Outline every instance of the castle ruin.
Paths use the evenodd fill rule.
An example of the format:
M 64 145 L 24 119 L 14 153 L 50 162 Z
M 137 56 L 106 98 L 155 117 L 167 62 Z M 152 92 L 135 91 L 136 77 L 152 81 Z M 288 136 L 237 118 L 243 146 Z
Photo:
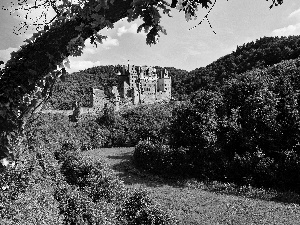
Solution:
M 164 69 L 158 73 L 154 67 L 127 65 L 129 66 L 123 66 L 121 70 L 117 73 L 118 77 L 118 89 L 120 97 L 125 102 L 129 100 L 135 105 L 143 103 L 151 103 L 164 100 L 168 102 L 171 98 L 171 78 L 168 74 L 168 71 Z
M 123 65 L 117 73 L 118 79 L 118 87 L 114 86 L 112 89 L 112 93 L 113 99 L 110 99 L 114 106 L 116 111 L 118 111 L 120 106 L 126 104 L 138 105 L 139 104 L 147 104 L 156 102 L 161 101 L 169 101 L 171 98 L 171 78 L 168 73 L 168 71 L 164 69 L 158 73 L 155 68 L 146 66 L 136 66 L 127 64 L 128 66 Z M 92 107 L 103 108 L 109 101 L 103 90 L 92 88 L 91 99 Z

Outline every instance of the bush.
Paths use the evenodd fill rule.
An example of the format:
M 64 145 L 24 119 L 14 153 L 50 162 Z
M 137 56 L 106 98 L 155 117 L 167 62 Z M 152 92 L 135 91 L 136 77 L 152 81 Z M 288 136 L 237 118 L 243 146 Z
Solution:
M 20 145 L 15 149 L 16 157 L 16 166 L 8 168 L 1 173 L 0 174 L 0 186 L 1 190 L 0 195 L 0 216 L 1 224 L 61 224 L 62 219 L 59 213 L 58 205 L 57 201 L 53 197 L 55 185 L 61 178 L 56 162 L 47 148 L 41 147 L 38 152 L 32 148 L 28 149 L 25 145 Z
M 80 224 L 111 225 L 116 224 L 116 220 L 115 209 L 105 202 L 95 202 L 89 197 L 87 193 L 83 192 L 77 188 L 72 186 L 64 185 L 59 187 L 56 192 L 55 197 L 60 202 L 59 206 L 60 212 L 64 218 L 64 224 L 74 224 L 82 225 Z
M 48 224 L 59 225 L 63 224 L 63 218 L 60 214 L 58 202 L 54 199 L 53 192 L 53 187 L 56 185 L 44 179 L 36 183 L 31 184 L 27 187 L 25 192 L 19 194 L 17 198 L 13 200 L 6 204 L 4 208 L 1 208 L 1 224 L 5 225 L 12 224 L 22 224 L 26 225 L 37 224 Z
M 69 154 L 76 154 L 77 151 L 78 153 L 78 151 L 75 146 L 74 143 L 68 142 L 67 142 L 63 144 L 60 149 L 54 152 L 54 155 L 57 161 L 58 160 L 60 162 L 64 162 L 67 158 Z
M 277 173 L 277 179 L 276 181 L 279 188 L 285 190 L 291 190 L 297 192 L 295 193 L 300 193 L 300 172 L 299 174 L 300 168 L 300 157 L 298 153 L 294 151 L 287 151 L 282 154 L 281 160 L 278 163 L 277 168 L 278 166 Z
M 109 147 L 113 146 L 115 147 L 134 146 L 140 141 L 149 138 L 156 141 L 161 142 L 167 143 L 168 139 L 169 139 L 167 130 L 171 117 L 171 110 L 174 106 L 170 104 L 154 104 L 150 106 L 141 106 L 130 109 L 122 112 L 122 114 L 110 113 L 107 112 L 103 115 L 99 117 L 96 121 L 101 127 L 101 131 L 99 131 L 99 139 L 104 140 L 105 144 L 104 147 Z
M 160 225 L 175 224 L 175 220 L 166 213 L 157 207 L 150 199 L 145 191 L 136 190 L 127 198 L 118 211 L 119 215 L 118 214 L 118 219 L 125 225 L 136 225 L 140 224 L 147 225 Z
M 141 168 L 153 173 L 158 174 L 162 174 L 172 176 L 177 176 L 187 174 L 188 171 L 190 171 L 190 167 L 189 163 L 190 161 L 187 154 L 188 149 L 182 147 L 178 149 L 172 149 L 170 146 L 161 144 L 161 143 L 156 144 L 150 141 L 141 141 L 135 148 L 133 156 L 134 162 L 137 167 Z
M 124 188 L 123 184 L 119 181 L 111 169 L 102 161 L 96 160 L 91 157 L 84 156 L 79 154 L 69 154 L 68 156 L 62 164 L 61 167 L 62 174 L 66 177 L 66 180 L 69 184 L 77 186 L 83 190 L 89 192 L 89 197 L 94 201 L 103 200 L 108 201 L 114 201 L 119 199 L 122 194 L 122 191 Z
M 170 129 L 170 144 L 174 147 L 191 147 L 196 148 L 200 150 L 206 148 L 214 148 L 217 138 L 218 121 L 218 117 L 217 113 L 219 109 L 218 109 L 222 103 L 222 99 L 219 93 L 211 91 L 205 91 L 203 90 L 196 94 L 192 100 L 192 103 L 187 103 L 178 108 L 173 111 L 173 118 L 171 122 Z

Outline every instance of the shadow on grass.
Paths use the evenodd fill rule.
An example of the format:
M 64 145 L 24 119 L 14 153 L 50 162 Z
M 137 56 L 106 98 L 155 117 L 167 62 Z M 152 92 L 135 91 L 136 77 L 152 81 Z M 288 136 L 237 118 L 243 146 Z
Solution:
M 272 201 L 285 204 L 296 204 L 300 205 L 300 195 L 290 192 L 278 192 L 274 190 L 267 190 L 260 188 L 256 188 L 248 186 L 240 186 L 230 183 L 224 183 L 216 181 L 197 181 L 196 179 L 176 178 L 171 178 L 154 175 L 147 172 L 137 169 L 134 165 L 132 156 L 132 152 L 127 152 L 116 155 L 107 155 L 106 157 L 111 160 L 116 160 L 117 163 L 113 163 L 111 168 L 115 171 L 121 180 L 123 180 L 125 185 L 143 185 L 147 187 L 161 187 L 167 185 L 178 188 L 186 188 L 186 187 L 199 189 L 220 194 L 230 195 L 262 200 L 267 201 Z
M 249 186 L 243 185 L 245 186 L 239 186 L 235 184 L 231 183 L 226 183 L 215 181 L 204 182 L 202 181 L 195 181 L 193 182 L 187 182 L 186 185 L 194 188 L 197 188 L 218 194 L 222 194 L 235 196 L 244 197 L 251 199 L 256 199 L 281 203 L 286 204 L 296 204 L 300 205 L 300 195 L 296 193 L 290 192 L 282 192 L 271 189 L 266 189 Z
M 130 152 L 126 152 L 128 153 L 123 153 L 119 155 L 111 155 L 105 156 L 109 159 L 114 160 L 118 160 L 119 162 L 112 165 L 112 169 L 117 172 L 118 177 L 123 181 L 125 185 L 133 185 L 137 184 L 146 186 L 147 187 L 160 187 L 166 185 L 173 186 L 171 187 L 183 188 L 184 186 L 181 182 L 177 182 L 178 180 L 179 179 L 167 178 L 156 175 L 154 175 L 145 171 L 142 171 L 136 168 L 135 167 L 133 161 L 132 153 Z

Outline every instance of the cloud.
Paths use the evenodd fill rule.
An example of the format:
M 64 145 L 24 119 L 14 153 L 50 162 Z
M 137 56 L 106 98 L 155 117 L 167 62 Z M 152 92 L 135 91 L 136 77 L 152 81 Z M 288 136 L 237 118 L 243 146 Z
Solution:
M 100 66 L 101 65 L 100 61 L 92 62 L 93 61 L 82 60 L 78 60 L 75 58 L 71 58 L 71 57 L 69 58 L 70 62 L 70 69 L 66 68 L 67 72 L 71 73 L 73 72 L 77 72 L 81 70 L 82 70 L 96 66 Z
M 97 53 L 97 49 L 101 48 L 101 47 L 107 50 L 114 46 L 119 46 L 119 42 L 118 39 L 114 39 L 109 36 L 107 36 L 107 38 L 102 40 L 103 44 L 96 42 L 97 44 L 97 48 L 95 45 L 90 43 L 90 39 L 87 39 L 85 42 L 85 47 L 83 51 L 83 55 L 89 54 L 93 55 Z
M 0 50 L 0 60 L 4 61 L 5 62 L 11 58 L 11 57 L 10 53 L 14 51 L 17 51 L 18 49 L 19 48 L 15 48 L 9 47 L 9 48 L 2 50 Z
M 290 14 L 288 17 L 289 18 L 295 17 L 300 18 L 300 8 L 296 10 L 291 13 Z
M 292 12 L 288 15 L 288 19 L 290 19 L 295 18 L 297 22 L 294 24 L 290 24 L 284 27 L 276 29 L 272 31 L 272 36 L 283 36 L 296 35 L 300 35 L 300 8 Z
M 124 26 L 123 26 L 119 28 L 118 27 L 117 34 L 118 36 L 122 36 L 124 34 L 128 33 L 137 34 L 138 25 L 135 23 L 134 23 L 128 28 L 127 28 Z M 146 35 L 142 30 L 139 34 Z
M 277 29 L 272 31 L 272 36 L 283 36 L 296 35 L 300 35 L 300 23 L 298 23 L 294 25 L 289 25 L 289 26 Z
M 100 46 L 103 46 L 103 48 L 108 49 L 110 49 L 110 47 L 115 46 L 119 46 L 119 42 L 118 39 L 114 39 L 109 36 L 104 40 L 103 39 L 103 44 Z

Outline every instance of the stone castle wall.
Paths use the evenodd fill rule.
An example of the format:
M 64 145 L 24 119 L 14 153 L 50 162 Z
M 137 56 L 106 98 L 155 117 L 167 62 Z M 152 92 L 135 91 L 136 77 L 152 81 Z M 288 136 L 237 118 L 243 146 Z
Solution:
M 169 101 L 171 98 L 171 78 L 168 74 L 168 71 L 164 70 L 159 75 L 154 68 L 145 66 L 141 67 L 137 67 L 132 65 L 128 66 L 129 67 L 123 66 L 121 71 L 118 72 L 118 86 L 112 88 L 113 99 L 108 99 L 103 90 L 92 88 L 91 91 L 91 107 L 96 108 L 104 108 L 105 103 L 113 103 L 117 112 L 119 107 L 132 105 L 145 104 L 155 103 L 157 101 Z

